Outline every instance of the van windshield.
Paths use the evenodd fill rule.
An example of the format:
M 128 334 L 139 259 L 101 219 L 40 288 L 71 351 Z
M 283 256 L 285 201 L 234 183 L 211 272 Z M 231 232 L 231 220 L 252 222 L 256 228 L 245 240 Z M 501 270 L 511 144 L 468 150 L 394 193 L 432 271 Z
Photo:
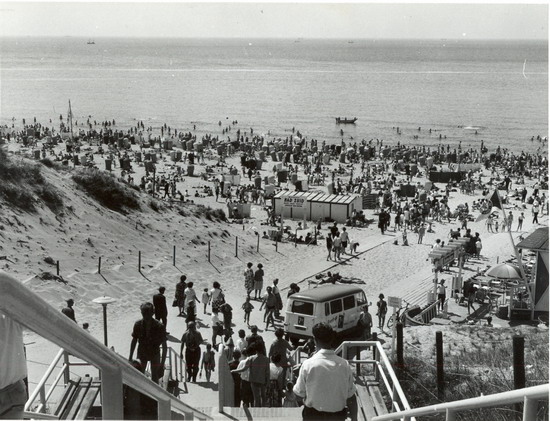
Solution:
M 313 315 L 314 306 L 313 303 L 303 301 L 295 300 L 292 305 L 291 311 L 294 313 L 308 315 Z

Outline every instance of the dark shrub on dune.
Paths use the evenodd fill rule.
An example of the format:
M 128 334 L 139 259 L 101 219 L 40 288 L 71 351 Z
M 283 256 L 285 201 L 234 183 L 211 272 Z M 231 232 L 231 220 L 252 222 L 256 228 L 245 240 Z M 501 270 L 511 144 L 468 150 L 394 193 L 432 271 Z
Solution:
M 27 212 L 35 212 L 36 208 L 37 196 L 49 208 L 55 212 L 63 208 L 63 200 L 53 185 L 49 184 L 42 175 L 40 166 L 35 163 L 24 160 L 14 160 L 8 156 L 6 151 L 0 149 L 0 196 L 10 205 Z
M 214 209 L 208 206 L 200 205 L 196 205 L 193 212 L 194 216 L 206 218 L 207 220 L 214 221 L 226 221 L 227 219 L 224 211 L 220 209 Z
M 77 171 L 72 177 L 77 185 L 105 207 L 120 212 L 129 209 L 140 210 L 140 204 L 136 194 L 133 190 L 125 184 L 119 181 L 111 174 L 95 169 L 86 169 Z

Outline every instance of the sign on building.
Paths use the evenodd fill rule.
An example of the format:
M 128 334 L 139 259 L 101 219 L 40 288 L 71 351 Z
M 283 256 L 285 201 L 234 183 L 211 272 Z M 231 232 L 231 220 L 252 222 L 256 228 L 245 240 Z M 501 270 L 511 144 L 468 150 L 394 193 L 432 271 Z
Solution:
M 299 208 L 301 209 L 306 207 L 307 203 L 307 198 L 305 197 L 282 197 L 283 201 L 283 208 Z

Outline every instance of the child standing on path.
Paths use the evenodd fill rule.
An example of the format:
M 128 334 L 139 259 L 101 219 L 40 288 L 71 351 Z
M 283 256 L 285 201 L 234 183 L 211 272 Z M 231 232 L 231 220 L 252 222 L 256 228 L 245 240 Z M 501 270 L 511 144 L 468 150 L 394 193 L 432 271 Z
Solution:
M 201 366 L 201 370 L 199 374 L 201 377 L 203 368 L 205 372 L 206 382 L 210 382 L 211 373 L 215 370 L 215 354 L 212 349 L 212 345 L 208 344 L 205 351 L 203 353 Z
M 210 300 L 210 295 L 208 289 L 209 288 L 204 288 L 201 299 L 201 301 L 203 304 L 204 314 L 207 314 L 207 306 Z
M 377 303 L 378 312 L 377 313 L 379 324 L 378 328 L 379 327 L 382 331 L 385 323 L 385 319 L 387 311 L 387 303 L 384 299 L 384 294 L 380 294 L 379 296 L 379 300 Z
M 254 307 L 250 301 L 249 295 L 246 299 L 245 303 L 243 303 L 242 308 L 244 311 L 244 321 L 247 325 L 249 328 L 250 324 L 250 316 L 251 312 Z

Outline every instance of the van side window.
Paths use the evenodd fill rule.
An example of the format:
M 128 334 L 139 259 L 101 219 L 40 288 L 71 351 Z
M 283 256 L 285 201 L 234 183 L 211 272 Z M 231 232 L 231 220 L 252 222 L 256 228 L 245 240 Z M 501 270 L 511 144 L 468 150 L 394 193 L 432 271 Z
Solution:
M 356 300 L 357 302 L 357 306 L 360 307 L 368 303 L 365 295 L 364 292 L 360 292 L 355 294 Z
M 331 301 L 330 304 L 331 310 L 331 314 L 333 314 L 338 313 L 342 311 L 342 303 L 341 299 L 336 299 L 338 300 Z
M 308 315 L 313 315 L 314 305 L 313 303 L 304 301 L 295 300 L 292 304 L 291 312 L 294 313 Z
M 329 303 L 325 303 L 325 314 L 326 316 L 330 315 L 330 308 Z
M 343 304 L 344 310 L 346 310 L 351 309 L 355 307 L 355 300 L 353 295 L 351 296 L 350 296 L 343 298 Z

